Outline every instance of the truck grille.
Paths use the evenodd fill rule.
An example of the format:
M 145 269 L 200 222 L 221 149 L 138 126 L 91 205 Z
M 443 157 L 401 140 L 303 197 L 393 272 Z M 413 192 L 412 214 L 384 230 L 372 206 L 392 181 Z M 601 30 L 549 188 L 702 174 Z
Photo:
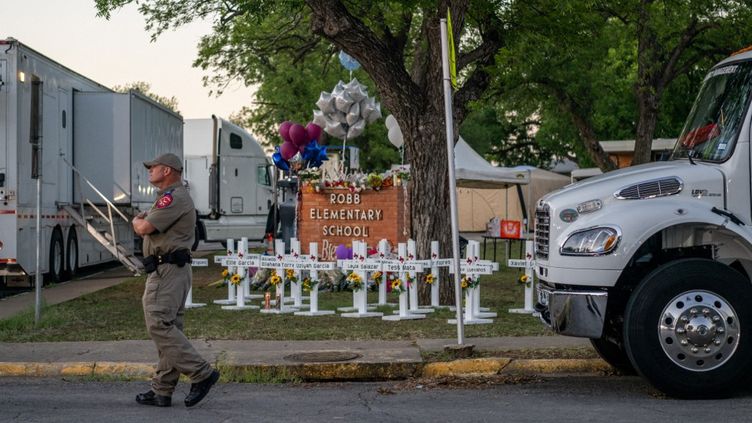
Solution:
M 672 195 L 677 194 L 682 191 L 683 183 L 678 177 L 667 178 L 648 181 L 622 188 L 613 195 L 618 199 L 646 199 Z
M 535 232 L 534 236 L 535 244 L 535 254 L 537 258 L 547 259 L 549 255 L 549 242 L 550 220 L 550 208 L 548 204 L 544 203 L 540 203 L 536 209 L 535 214 Z

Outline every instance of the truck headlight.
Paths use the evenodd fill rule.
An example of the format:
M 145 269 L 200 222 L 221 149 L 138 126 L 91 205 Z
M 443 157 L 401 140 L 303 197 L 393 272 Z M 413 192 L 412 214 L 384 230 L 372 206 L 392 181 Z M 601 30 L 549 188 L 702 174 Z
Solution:
M 571 234 L 560 249 L 561 255 L 578 256 L 593 256 L 609 254 L 617 247 L 621 237 L 621 231 L 615 227 L 596 227 L 578 231 Z

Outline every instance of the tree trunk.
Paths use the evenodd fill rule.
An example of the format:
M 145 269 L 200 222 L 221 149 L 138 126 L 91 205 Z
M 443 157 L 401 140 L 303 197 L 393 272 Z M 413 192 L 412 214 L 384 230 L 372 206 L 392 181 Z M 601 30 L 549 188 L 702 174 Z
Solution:
M 657 120 L 659 102 L 662 90 L 661 77 L 665 70 L 661 60 L 656 32 L 652 27 L 650 19 L 650 8 L 653 0 L 641 0 L 637 23 L 638 53 L 637 60 L 638 72 L 635 90 L 638 104 L 638 120 L 635 138 L 635 147 L 632 165 L 636 165 L 651 162 L 652 142 Z

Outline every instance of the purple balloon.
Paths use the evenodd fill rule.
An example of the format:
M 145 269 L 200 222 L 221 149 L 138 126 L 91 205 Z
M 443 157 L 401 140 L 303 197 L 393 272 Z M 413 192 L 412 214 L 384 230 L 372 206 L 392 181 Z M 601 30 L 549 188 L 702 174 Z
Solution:
M 351 257 L 352 256 L 348 257 L 348 251 L 349 249 L 344 244 L 340 244 L 335 250 L 335 255 L 339 260 L 343 260 L 351 258 Z
M 312 122 L 311 122 L 307 124 L 306 128 L 309 140 L 314 140 L 318 141 L 320 136 L 321 136 L 322 128 L 316 124 Z
M 288 121 L 287 121 L 280 123 L 279 129 L 279 133 L 283 140 L 287 141 L 291 141 L 290 137 L 289 136 L 289 132 L 292 125 L 292 123 Z
M 347 250 L 348 250 L 347 257 L 348 259 L 352 259 L 353 257 L 353 249 L 352 247 L 348 247 Z
M 298 154 L 298 147 L 296 146 L 291 142 L 284 142 L 280 147 L 280 153 L 281 155 L 284 160 L 290 160 L 297 152 Z
M 289 130 L 289 137 L 291 142 L 298 146 L 305 145 L 309 140 L 308 134 L 305 127 L 299 124 L 293 124 Z

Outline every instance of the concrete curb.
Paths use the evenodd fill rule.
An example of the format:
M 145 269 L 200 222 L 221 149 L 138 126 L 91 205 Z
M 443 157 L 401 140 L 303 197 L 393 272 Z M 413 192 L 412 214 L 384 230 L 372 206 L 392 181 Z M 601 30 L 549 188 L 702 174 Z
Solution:
M 265 381 L 275 380 L 280 381 L 298 380 L 309 381 L 342 381 L 397 380 L 413 377 L 471 377 L 513 374 L 540 375 L 567 374 L 594 374 L 607 372 L 613 370 L 605 361 L 598 359 L 534 359 L 480 358 L 458 360 L 446 362 L 420 363 L 311 363 L 288 365 L 233 364 L 221 363 L 216 366 L 223 372 L 223 379 L 242 382 Z M 145 380 L 150 378 L 154 370 L 154 365 L 142 363 L 120 362 L 67 362 L 45 363 L 0 362 L 0 377 L 90 377 L 119 378 Z

